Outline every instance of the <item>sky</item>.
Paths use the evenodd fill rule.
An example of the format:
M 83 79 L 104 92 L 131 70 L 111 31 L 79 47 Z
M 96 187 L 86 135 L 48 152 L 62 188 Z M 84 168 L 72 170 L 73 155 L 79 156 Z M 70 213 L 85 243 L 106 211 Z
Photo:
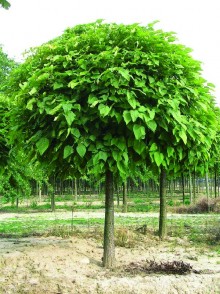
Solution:
M 220 0 L 9 0 L 11 7 L 8 11 L 0 8 L 0 44 L 3 45 L 3 49 L 9 56 L 18 60 L 22 60 L 22 53 L 32 47 L 40 45 L 62 34 L 67 27 L 72 27 L 78 24 L 92 22 L 98 19 L 103 19 L 108 22 L 125 23 L 123 24 L 136 23 L 146 25 L 156 20 L 160 21 L 155 28 L 176 32 L 179 42 L 193 49 L 193 57 L 202 62 L 203 73 L 203 77 L 216 86 L 214 94 L 216 98 L 216 103 L 220 106 Z

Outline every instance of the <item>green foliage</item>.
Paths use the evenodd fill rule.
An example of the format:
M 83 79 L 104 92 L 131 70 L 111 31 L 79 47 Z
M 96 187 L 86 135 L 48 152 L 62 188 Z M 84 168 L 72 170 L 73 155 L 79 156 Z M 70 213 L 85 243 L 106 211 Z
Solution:
M 8 9 L 10 9 L 8 8 L 12 5 L 6 0 L 0 0 L 0 4 L 3 8 Z
M 63 174 L 73 172 L 78 175 L 90 172 L 96 175 L 102 174 L 107 168 L 124 178 L 130 173 L 136 171 L 138 166 L 142 166 L 147 163 L 159 168 L 162 164 L 167 169 L 177 171 L 185 165 L 197 164 L 201 158 L 204 161 L 209 159 L 209 152 L 215 133 L 215 123 L 214 103 L 210 92 L 213 88 L 201 76 L 200 62 L 194 60 L 190 54 L 191 50 L 177 43 L 174 34 L 156 30 L 151 26 L 106 24 L 101 21 L 78 26 L 66 30 L 63 35 L 31 51 L 25 62 L 13 74 L 8 89 L 14 93 L 17 103 L 12 112 L 13 123 L 16 127 L 16 132 L 12 136 L 20 139 L 21 133 L 25 135 L 31 150 L 36 150 L 37 157 L 40 161 L 48 162 L 52 168 Z
M 17 64 L 14 60 L 9 58 L 8 56 L 3 50 L 2 46 L 0 44 L 0 89 L 2 92 L 2 88 L 6 81 L 9 75 L 10 71 L 16 67 L 17 65 Z M 0 3 L 1 5 L 1 1 Z

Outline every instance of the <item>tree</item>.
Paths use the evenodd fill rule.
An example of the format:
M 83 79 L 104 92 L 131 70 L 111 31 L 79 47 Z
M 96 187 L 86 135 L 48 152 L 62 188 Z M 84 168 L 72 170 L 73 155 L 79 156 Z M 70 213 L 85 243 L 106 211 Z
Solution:
M 8 77 L 11 70 L 17 66 L 17 63 L 12 59 L 8 57 L 8 56 L 3 50 L 2 46 L 0 44 L 0 93 L 4 92 L 3 91 L 3 88 L 6 82 Z
M 5 102 L 3 100 L 2 102 L 2 97 L 0 93 L 0 173 L 2 172 L 7 164 L 9 153 L 9 146 L 7 138 L 7 134 L 6 123 L 5 117 L 8 110 L 8 108 Z
M 11 4 L 6 0 L 0 0 L 0 4 L 3 8 L 8 9 L 10 8 Z
M 13 74 L 8 89 L 18 101 L 12 112 L 12 122 L 16 127 L 15 138 L 24 134 L 28 148 L 41 162 L 45 162 L 62 175 L 71 173 L 77 175 L 91 173 L 97 176 L 106 174 L 106 211 L 104 241 L 104 266 L 113 268 L 115 259 L 114 250 L 114 231 L 113 176 L 119 177 L 124 181 L 129 173 L 135 173 L 138 166 L 150 165 L 156 172 L 162 167 L 164 171 L 179 170 L 184 159 L 195 160 L 195 156 L 207 158 L 212 139 L 215 134 L 214 126 L 213 103 L 210 93 L 211 86 L 201 76 L 200 63 L 192 59 L 189 49 L 178 44 L 174 34 L 154 29 L 153 24 L 143 27 L 137 24 L 129 25 L 105 24 L 101 20 L 91 24 L 81 25 L 66 30 L 63 35 L 37 48 L 31 50 L 26 60 Z

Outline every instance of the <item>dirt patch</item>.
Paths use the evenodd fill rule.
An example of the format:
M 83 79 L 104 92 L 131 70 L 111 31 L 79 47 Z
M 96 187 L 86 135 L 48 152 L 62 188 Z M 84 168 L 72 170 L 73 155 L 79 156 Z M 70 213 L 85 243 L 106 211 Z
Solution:
M 138 244 L 133 248 L 127 248 L 117 247 L 116 251 L 117 265 L 114 271 L 103 269 L 101 261 L 103 253 L 102 242 L 95 239 L 88 234 L 88 238 L 83 238 L 76 236 L 69 239 L 64 239 L 52 237 L 44 238 L 4 239 L 0 239 L 0 293 L 28 293 L 43 294 L 46 290 L 47 294 L 104 293 L 111 294 L 124 293 L 128 294 L 157 293 L 161 293 L 165 294 L 172 293 L 220 293 L 220 259 L 217 255 L 206 250 L 202 253 L 184 243 L 180 246 L 172 247 L 170 242 L 161 243 L 157 239 L 147 236 Z M 165 262 L 182 261 L 189 264 L 197 271 L 181 275 L 177 274 L 149 272 L 144 273 L 137 272 L 131 273 L 127 273 L 124 269 L 132 263 L 139 264 L 154 260 L 157 265 Z

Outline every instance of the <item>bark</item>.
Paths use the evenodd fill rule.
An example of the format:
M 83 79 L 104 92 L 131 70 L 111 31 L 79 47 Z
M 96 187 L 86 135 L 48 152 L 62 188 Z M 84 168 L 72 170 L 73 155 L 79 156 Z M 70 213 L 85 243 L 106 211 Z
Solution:
M 123 213 L 127 213 L 127 182 L 126 180 L 123 184 Z
M 75 195 L 75 202 L 77 202 L 78 195 L 77 186 L 77 180 L 75 177 L 74 181 L 74 185 Z
M 166 173 L 163 167 L 161 168 L 160 177 L 160 191 L 159 189 L 160 197 L 160 207 L 159 226 L 159 237 L 162 241 L 166 236 L 167 231 L 166 224 L 167 215 L 166 206 Z
M 217 175 L 218 167 L 219 166 L 215 165 L 214 172 L 214 197 L 217 198 L 217 184 L 218 186 Z
M 182 184 L 182 191 L 183 201 L 183 205 L 185 202 L 185 184 L 184 175 L 182 172 L 181 176 Z
M 193 175 L 193 203 L 195 203 L 196 197 L 196 173 L 194 168 Z
M 52 212 L 56 211 L 55 210 L 55 178 L 53 177 L 51 177 L 49 181 L 50 185 L 49 191 L 48 192 L 50 193 L 51 207 Z
M 51 209 L 53 213 L 55 210 L 55 196 L 54 189 L 51 193 Z
M 208 212 L 209 210 L 209 196 L 210 198 L 209 189 L 209 177 L 208 172 L 206 172 L 205 176 L 206 190 L 207 202 L 208 208 Z
M 114 210 L 113 179 L 113 173 L 107 169 L 106 173 L 105 188 L 105 215 L 104 236 L 104 249 L 103 262 L 103 266 L 106 268 L 113 268 L 115 265 L 115 255 L 114 234 Z
M 120 205 L 120 197 L 119 193 L 118 182 L 117 184 L 116 182 L 115 187 L 117 198 L 117 207 L 121 206 Z
M 190 198 L 190 202 L 191 204 L 193 200 L 192 197 L 193 193 L 192 192 L 192 178 L 191 171 L 189 171 L 189 186 Z

